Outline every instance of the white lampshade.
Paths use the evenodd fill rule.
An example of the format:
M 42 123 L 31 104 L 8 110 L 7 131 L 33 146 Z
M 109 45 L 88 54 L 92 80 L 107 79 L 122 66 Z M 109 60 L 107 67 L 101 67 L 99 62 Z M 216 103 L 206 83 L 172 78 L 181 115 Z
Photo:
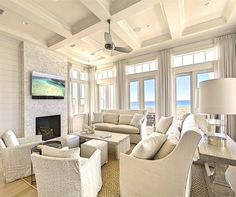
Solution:
M 199 111 L 200 113 L 213 114 L 236 114 L 236 78 L 224 78 L 222 79 L 216 79 L 212 80 L 204 81 L 200 83 L 199 96 Z

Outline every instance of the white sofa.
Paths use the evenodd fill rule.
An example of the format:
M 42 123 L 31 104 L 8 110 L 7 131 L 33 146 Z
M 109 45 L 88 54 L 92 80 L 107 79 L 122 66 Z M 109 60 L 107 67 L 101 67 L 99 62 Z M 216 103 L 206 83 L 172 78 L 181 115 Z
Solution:
M 66 197 L 64 196 L 73 197 L 96 197 L 102 186 L 101 169 L 100 162 L 101 164 L 101 151 L 97 149 L 89 159 L 79 157 L 81 158 L 62 158 L 50 157 L 36 154 L 32 154 L 32 160 L 36 178 L 38 195 L 40 197 Z
M 111 114 L 115 116 L 111 117 L 112 120 L 110 121 L 103 120 L 102 122 L 95 122 L 93 121 L 92 123 L 95 127 L 96 130 L 99 130 L 113 132 L 119 133 L 128 134 L 130 135 L 130 139 L 131 143 L 135 143 L 136 144 L 141 140 L 142 132 L 142 131 L 145 127 L 146 121 L 146 117 L 147 111 L 145 110 L 102 110 L 102 113 L 105 114 Z M 141 124 L 136 127 L 129 124 L 129 121 L 124 121 L 121 124 L 121 115 L 125 115 L 130 116 L 129 119 L 132 119 L 132 117 L 135 113 L 144 115 L 144 118 Z M 125 122 L 127 123 L 124 124 L 124 122 Z
M 19 142 L 20 145 L 9 147 L 2 149 L 1 153 L 3 165 L 3 172 L 5 180 L 6 183 L 11 182 L 18 179 L 29 176 L 31 173 L 31 148 L 36 145 L 42 142 L 42 136 L 40 135 L 35 135 L 37 136 L 32 136 L 21 138 L 17 138 Z
M 177 145 L 172 152 L 165 157 L 161 159 L 155 160 L 149 160 L 139 159 L 134 157 L 130 155 L 122 154 L 120 156 L 120 193 L 121 197 L 139 196 L 142 197 L 151 197 L 155 196 L 168 197 L 180 196 L 181 197 L 190 197 L 191 181 L 191 167 L 194 154 L 201 137 L 199 130 L 194 120 L 194 116 L 192 114 L 187 117 L 183 123 L 181 133 L 181 137 Z

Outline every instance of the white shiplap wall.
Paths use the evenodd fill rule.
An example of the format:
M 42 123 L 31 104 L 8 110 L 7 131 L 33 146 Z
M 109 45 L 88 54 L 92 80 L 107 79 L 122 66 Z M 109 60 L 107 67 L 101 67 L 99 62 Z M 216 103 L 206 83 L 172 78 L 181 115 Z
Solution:
M 5 130 L 10 129 L 14 130 L 17 136 L 22 136 L 23 134 L 22 127 L 21 94 L 22 93 L 21 88 L 22 87 L 21 80 L 21 73 L 22 71 L 20 61 L 20 41 L 18 41 L 0 34 L 0 136 Z

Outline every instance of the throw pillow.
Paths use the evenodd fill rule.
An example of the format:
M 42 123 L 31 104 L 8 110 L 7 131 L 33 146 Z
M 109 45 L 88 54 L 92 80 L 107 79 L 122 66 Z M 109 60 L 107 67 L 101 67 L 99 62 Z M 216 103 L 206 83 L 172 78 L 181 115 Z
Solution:
M 51 147 L 44 145 L 41 148 L 42 151 L 42 155 L 51 157 L 66 158 L 80 158 L 80 149 L 79 147 L 71 149 L 60 149 Z
M 103 118 L 103 122 L 106 123 L 118 124 L 119 118 L 119 114 L 111 113 L 104 113 Z
M 141 123 L 142 123 L 144 119 L 144 115 L 142 114 L 135 113 L 133 116 L 133 117 L 130 123 L 131 126 L 134 126 L 138 128 Z
M 163 117 L 163 115 L 157 124 L 156 129 L 157 132 L 163 133 L 165 134 L 172 123 L 173 121 L 173 116 L 167 117 Z
M 16 137 L 15 133 L 13 131 L 9 130 L 5 132 L 4 133 L 2 136 L 2 138 L 6 146 L 7 147 L 11 147 L 19 145 L 19 142 L 17 138 Z
M 145 159 L 152 159 L 159 150 L 163 144 L 166 140 L 167 139 L 166 135 L 159 133 L 153 133 L 145 139 L 141 141 L 135 146 L 130 155 L 136 157 L 136 158 Z
M 125 125 L 129 125 L 133 117 L 133 115 L 129 114 L 120 114 L 119 119 L 119 124 Z
M 94 123 L 102 123 L 103 121 L 103 113 L 99 112 L 95 112 L 93 113 L 94 117 Z
M 2 139 L 0 137 L 0 151 L 5 148 L 6 148 L 6 146 Z

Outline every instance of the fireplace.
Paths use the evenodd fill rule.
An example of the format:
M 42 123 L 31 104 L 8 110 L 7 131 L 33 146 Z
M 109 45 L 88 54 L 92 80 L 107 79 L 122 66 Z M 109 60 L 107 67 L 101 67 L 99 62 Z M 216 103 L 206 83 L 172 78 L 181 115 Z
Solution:
M 47 140 L 52 139 L 56 137 L 60 137 L 61 135 L 61 119 L 60 115 L 55 115 L 53 116 L 48 116 L 40 117 L 36 117 L 36 135 L 42 135 L 42 138 L 43 140 Z

